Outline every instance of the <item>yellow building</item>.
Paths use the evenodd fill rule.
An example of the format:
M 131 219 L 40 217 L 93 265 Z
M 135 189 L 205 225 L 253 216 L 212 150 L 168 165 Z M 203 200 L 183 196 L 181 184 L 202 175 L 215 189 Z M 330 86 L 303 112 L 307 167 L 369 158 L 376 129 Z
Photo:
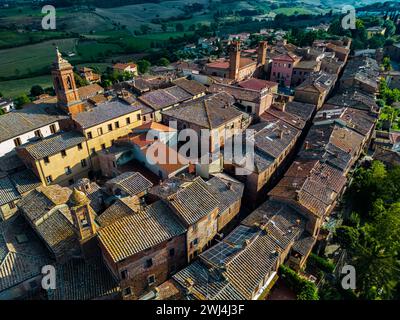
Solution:
M 85 143 L 90 155 L 93 170 L 98 171 L 99 167 L 97 152 L 112 146 L 115 140 L 131 133 L 133 128 L 142 125 L 141 108 L 137 106 L 132 106 L 116 100 L 104 103 L 96 107 L 91 110 L 74 115 L 73 118 L 75 124 L 75 128 L 83 134 L 86 139 Z
M 27 167 L 31 169 L 41 181 L 43 185 L 58 184 L 62 186 L 71 185 L 81 178 L 86 177 L 91 169 L 91 165 L 88 148 L 83 135 L 77 132 L 63 132 L 44 139 L 29 143 L 18 148 L 16 151 Z

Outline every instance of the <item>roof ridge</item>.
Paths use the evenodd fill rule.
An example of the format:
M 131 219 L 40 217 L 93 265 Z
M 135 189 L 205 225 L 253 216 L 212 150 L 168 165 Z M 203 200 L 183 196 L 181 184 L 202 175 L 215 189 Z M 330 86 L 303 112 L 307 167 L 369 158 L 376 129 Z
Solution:
M 212 126 L 209 114 L 207 103 L 207 99 L 204 99 L 204 106 L 207 119 L 210 129 L 212 128 Z

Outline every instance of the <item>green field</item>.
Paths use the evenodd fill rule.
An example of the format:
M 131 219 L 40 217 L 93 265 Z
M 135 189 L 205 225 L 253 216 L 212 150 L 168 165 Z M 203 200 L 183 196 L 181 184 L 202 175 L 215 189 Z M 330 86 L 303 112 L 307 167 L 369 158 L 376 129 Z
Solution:
M 20 32 L 16 31 L 4 30 L 0 30 L 0 49 L 5 48 L 15 47 L 25 45 L 32 44 L 44 41 L 51 39 L 62 38 L 66 38 L 67 36 L 66 32 L 52 31 L 42 31 L 32 32 L 22 31 Z
M 14 98 L 22 94 L 29 94 L 30 89 L 34 85 L 40 85 L 44 88 L 52 86 L 51 76 L 47 74 L 46 76 L 42 76 L 17 80 L 6 81 L 0 82 L 0 92 L 6 97 Z
M 76 52 L 76 47 L 77 39 L 63 39 L 61 40 L 57 40 L 47 41 L 37 44 L 14 48 L 8 49 L 0 50 L 1 61 L 0 78 L 6 78 L 12 76 L 17 76 L 21 77 L 25 75 L 30 75 L 50 68 L 51 63 L 55 60 L 55 51 L 54 47 L 58 46 L 61 52 L 65 53 L 72 52 Z

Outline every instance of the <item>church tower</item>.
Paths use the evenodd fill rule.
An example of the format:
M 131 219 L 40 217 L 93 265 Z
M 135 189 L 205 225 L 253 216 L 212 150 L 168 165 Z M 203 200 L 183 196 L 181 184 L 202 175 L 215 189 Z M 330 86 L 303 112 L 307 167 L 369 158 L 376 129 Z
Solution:
M 73 68 L 70 63 L 66 60 L 62 58 L 61 54 L 56 47 L 56 59 L 52 65 L 52 77 L 55 91 L 57 96 L 58 102 L 57 102 L 59 107 L 69 114 L 75 114 L 84 111 L 84 106 L 79 96 L 78 90 L 75 82 Z
M 232 79 L 237 80 L 240 66 L 240 42 L 238 41 L 233 41 L 230 47 L 229 56 L 229 78 Z
M 74 226 L 81 244 L 90 239 L 96 234 L 96 226 L 94 220 L 94 215 L 91 207 L 90 206 L 90 201 L 84 193 L 74 188 L 69 200 L 69 205 Z

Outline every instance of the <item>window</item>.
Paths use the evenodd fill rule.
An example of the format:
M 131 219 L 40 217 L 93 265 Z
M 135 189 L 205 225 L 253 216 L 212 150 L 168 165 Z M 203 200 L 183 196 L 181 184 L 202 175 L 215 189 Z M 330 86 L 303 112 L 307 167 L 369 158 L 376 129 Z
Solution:
M 128 277 L 128 271 L 127 270 L 123 270 L 122 272 L 121 270 L 121 278 L 123 279 L 127 279 Z
M 150 275 L 149 277 L 148 275 L 148 285 L 150 286 L 154 284 L 155 282 L 155 277 L 154 275 Z
M 141 120 L 141 114 L 137 114 L 137 119 L 138 121 Z
M 130 118 L 128 116 L 126 119 L 126 123 L 128 126 L 131 122 Z
M 150 268 L 153 264 L 153 263 L 152 259 L 147 259 L 145 264 L 146 268 Z
M 91 148 L 91 154 L 94 155 L 96 154 L 96 152 L 95 148 Z
M 51 182 L 52 184 L 53 179 L 52 181 L 52 176 L 51 175 L 46 177 L 46 182 L 50 184 Z
M 42 136 L 41 131 L 40 130 L 36 130 L 35 132 L 34 130 L 34 135 L 39 138 L 43 137 Z
M 118 128 L 119 128 L 119 122 L 117 120 L 115 123 L 115 127 Z
M 82 159 L 81 161 L 81 165 L 83 168 L 88 166 L 87 165 L 86 159 Z
M 53 134 L 57 133 L 56 132 L 56 127 L 53 123 L 51 126 L 50 124 L 50 132 Z
M 49 157 L 47 156 L 43 158 L 44 162 L 45 164 L 46 162 L 46 164 L 50 162 Z
M 194 239 L 190 244 L 191 249 L 192 248 L 198 244 L 198 238 Z
M 169 256 L 172 257 L 175 255 L 175 249 L 173 248 L 172 247 L 169 251 Z
M 78 147 L 78 150 L 82 150 L 83 146 L 82 148 L 82 143 L 79 143 L 77 147 Z
M 98 135 L 102 135 L 103 133 L 103 132 L 102 128 L 99 128 L 97 129 Z
M 74 184 L 75 180 L 74 182 L 74 179 L 70 179 L 68 182 L 70 186 Z
M 92 139 L 92 133 L 91 132 L 87 132 L 87 137 L 88 139 Z
M 16 207 L 14 203 L 15 202 L 10 202 L 9 205 L 9 207 L 11 210 L 15 208 Z
M 66 150 L 62 150 L 61 153 L 62 157 L 64 157 L 68 154 L 66 154 Z
M 131 295 L 131 291 L 132 292 L 130 287 L 128 287 L 127 289 L 126 287 L 123 291 L 123 295 L 125 296 L 127 296 Z
M 112 124 L 108 124 L 108 130 L 111 131 L 113 130 Z
M 101 147 L 103 150 L 106 149 L 106 145 L 104 144 L 102 144 Z
M 67 166 L 66 168 L 65 166 L 65 173 L 66 175 L 70 175 L 72 172 L 71 168 L 69 167 L 71 166 Z
M 15 140 L 14 138 L 14 143 L 16 147 L 20 146 L 21 144 L 21 139 L 20 138 L 16 138 Z

